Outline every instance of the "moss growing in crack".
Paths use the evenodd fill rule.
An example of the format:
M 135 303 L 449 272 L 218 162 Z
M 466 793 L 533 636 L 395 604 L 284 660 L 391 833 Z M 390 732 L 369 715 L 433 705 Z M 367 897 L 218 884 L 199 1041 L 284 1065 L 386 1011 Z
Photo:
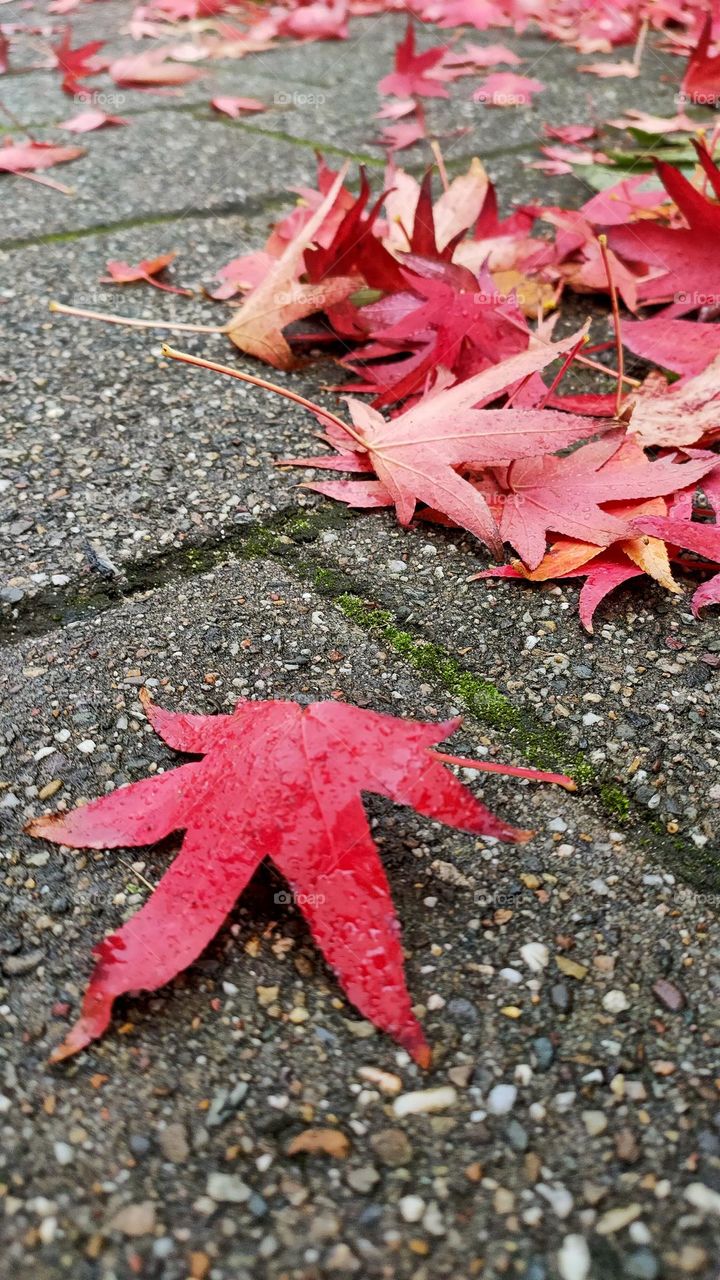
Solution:
M 606 810 L 620 822 L 628 822 L 631 811 L 631 802 L 629 797 L 618 784 L 608 783 L 602 787 L 600 793 L 601 799 Z
M 532 765 L 539 768 L 566 771 L 579 785 L 593 781 L 595 775 L 580 754 L 572 751 L 556 731 L 533 723 L 533 719 L 517 707 L 491 682 L 464 669 L 439 646 L 416 639 L 409 633 L 398 627 L 390 611 L 371 608 L 354 594 L 342 594 L 335 602 L 347 618 L 379 639 L 421 673 L 428 675 L 440 684 L 476 718 L 490 727 L 504 733 Z

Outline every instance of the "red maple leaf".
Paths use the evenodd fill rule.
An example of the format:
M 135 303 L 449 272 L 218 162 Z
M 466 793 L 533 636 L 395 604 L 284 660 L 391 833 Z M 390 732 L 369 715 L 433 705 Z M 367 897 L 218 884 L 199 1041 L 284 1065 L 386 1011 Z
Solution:
M 405 37 L 397 45 L 395 51 L 395 70 L 383 78 L 378 85 L 378 93 L 403 98 L 416 96 L 448 98 L 448 91 L 440 78 L 431 78 L 430 73 L 441 63 L 447 50 L 443 45 L 429 49 L 421 53 L 416 53 L 413 22 L 409 19 Z
M 396 511 L 401 524 L 408 526 L 420 501 L 486 542 L 496 555 L 502 555 L 502 539 L 483 492 L 455 470 L 466 464 L 496 466 L 515 458 L 533 458 L 598 433 L 595 420 L 539 408 L 479 409 L 545 367 L 561 354 L 577 352 L 585 330 L 554 344 L 538 344 L 450 388 L 437 386 L 419 402 L 388 422 L 370 405 L 348 398 L 353 425 L 290 390 L 232 368 L 163 346 L 163 353 L 171 358 L 245 381 L 300 403 L 329 427 L 328 440 L 341 451 L 340 457 L 284 459 L 283 465 L 328 466 L 346 469 L 344 454 L 349 436 L 355 471 L 367 471 L 369 462 Z M 350 486 L 358 496 L 338 489 L 333 495 L 351 505 L 366 506 L 362 481 Z M 695 468 L 710 469 L 706 460 L 684 468 L 678 484 L 691 482 Z M 309 485 L 321 492 L 330 492 L 329 486 Z M 375 485 L 372 505 L 378 505 Z
M 656 161 L 655 166 L 666 190 L 687 222 L 687 229 L 663 226 L 644 220 L 610 228 L 608 238 L 611 248 L 629 261 L 641 263 L 653 269 L 653 274 L 638 285 L 637 295 L 639 301 L 648 304 L 673 301 L 675 314 L 696 310 L 709 303 L 713 307 L 720 305 L 720 260 L 716 251 L 720 233 L 720 205 L 694 187 L 680 171 L 663 161 Z M 720 170 L 713 162 L 705 146 L 694 142 L 698 157 L 716 197 L 720 197 Z
M 503 539 L 513 545 L 527 567 L 534 569 L 544 557 L 547 531 L 552 530 L 600 547 L 629 536 L 627 523 L 601 506 L 619 500 L 667 495 L 694 483 L 719 464 L 715 454 L 683 463 L 675 462 L 673 456 L 650 462 L 639 447 L 627 443 L 624 431 L 613 431 L 563 457 L 547 456 L 520 458 L 508 467 L 502 482 L 507 489 L 502 506 L 500 527 Z
M 34 819 L 26 827 L 30 834 L 72 847 L 99 848 L 149 845 L 178 830 L 186 832 L 182 848 L 146 905 L 95 949 L 97 963 L 84 998 L 80 1018 L 52 1058 L 56 1061 L 80 1050 L 106 1030 L 115 998 L 129 991 L 159 988 L 194 961 L 214 936 L 266 854 L 286 878 L 316 940 L 351 1001 L 369 1019 L 397 1039 L 423 1065 L 429 1065 L 430 1052 L 411 1006 L 404 978 L 402 948 L 388 884 L 363 808 L 361 792 L 374 792 L 455 828 L 504 840 L 525 842 L 531 834 L 495 818 L 441 762 L 489 767 L 433 752 L 430 747 L 458 729 L 459 719 L 437 725 L 405 721 L 331 701 L 304 707 L 290 701 L 239 702 L 232 714 L 213 716 L 174 714 L 152 705 L 146 694 L 142 700 L 153 727 L 172 748 L 205 758 L 129 785 L 74 810 Z M 575 786 L 567 777 L 510 769 L 515 774 Z
M 119 260 L 109 260 L 106 265 L 109 275 L 100 278 L 100 283 L 128 284 L 143 281 L 161 290 L 192 297 L 192 291 L 164 283 L 154 277 L 160 273 L 176 258 L 176 252 L 170 252 L 151 259 L 143 260 L 134 266 Z
M 408 350 L 416 352 L 408 361 L 386 360 L 362 371 L 378 392 L 372 406 L 380 408 L 421 392 L 429 374 L 440 367 L 453 373 L 458 382 L 528 347 L 530 334 L 524 317 L 514 298 L 500 293 L 487 271 L 482 271 L 478 279 L 464 267 L 449 263 L 435 263 L 407 254 L 406 260 L 414 272 L 404 271 L 406 306 L 398 320 L 386 327 L 373 328 L 372 335 L 375 345 L 357 353 L 356 360 L 363 361 L 380 354 L 394 357 Z M 396 298 L 362 308 L 361 317 L 366 322 L 388 314 L 390 303 L 401 300 Z M 346 362 L 355 372 L 361 372 L 355 363 Z M 419 231 L 416 219 L 414 235 Z
M 720 526 L 660 517 L 644 517 L 633 522 L 633 527 L 640 533 L 663 539 L 667 542 L 705 557 L 720 569 Z M 691 605 L 693 613 L 697 616 L 701 608 L 713 604 L 720 604 L 720 571 L 698 588 L 693 595 Z
M 104 66 L 103 62 L 98 60 L 96 56 L 106 42 L 101 40 L 89 42 L 75 49 L 71 48 L 72 34 L 69 25 L 65 30 L 59 43 L 52 48 L 57 61 L 57 67 L 63 74 L 61 89 L 70 96 L 82 95 L 83 90 L 78 80 L 98 73 Z
M 682 84 L 682 94 L 695 103 L 714 106 L 720 101 L 720 51 L 717 46 L 714 54 L 710 55 L 710 47 L 713 40 L 713 14 L 708 12 L 696 47 L 690 55 Z
M 682 319 L 671 319 L 661 314 L 644 320 L 622 320 L 622 343 L 636 355 L 648 361 L 682 375 L 683 379 L 702 373 L 720 353 L 720 324 Z

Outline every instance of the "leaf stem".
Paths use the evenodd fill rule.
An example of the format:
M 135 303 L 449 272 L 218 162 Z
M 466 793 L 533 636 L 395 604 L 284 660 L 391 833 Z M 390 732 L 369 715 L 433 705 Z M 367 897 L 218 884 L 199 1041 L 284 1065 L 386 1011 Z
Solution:
M 570 791 L 576 791 L 577 787 L 575 782 L 567 775 L 543 772 L 532 769 L 485 761 L 473 760 L 433 750 L 429 753 L 436 759 L 443 763 L 456 765 L 465 768 L 525 778 L 539 782 L 555 783 Z
M 162 354 L 168 358 L 230 376 L 281 396 L 323 417 L 346 432 L 364 448 L 366 447 L 365 441 L 346 423 L 338 416 L 292 390 L 266 380 L 219 363 L 178 351 L 163 343 Z
M 185 332 L 222 334 L 227 332 L 227 326 L 210 326 L 194 324 L 186 322 L 158 321 L 119 316 L 111 313 L 103 313 L 70 306 L 51 300 L 48 305 L 51 312 L 89 319 L 131 327 L 148 329 L 162 329 Z
M 624 374 L 624 355 L 621 334 L 621 326 L 617 292 L 613 276 L 608 252 L 607 237 L 603 232 L 597 237 L 608 281 L 615 333 L 615 339 L 619 374 L 616 387 L 615 417 L 619 418 L 623 395 L 622 381 Z

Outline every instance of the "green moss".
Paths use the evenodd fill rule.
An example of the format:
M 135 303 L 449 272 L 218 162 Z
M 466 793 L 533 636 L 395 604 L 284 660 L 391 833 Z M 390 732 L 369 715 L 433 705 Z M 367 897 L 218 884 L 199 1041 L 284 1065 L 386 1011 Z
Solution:
M 374 635 L 417 670 L 440 684 L 478 720 L 494 730 L 502 732 L 533 766 L 541 769 L 566 772 L 580 785 L 594 781 L 594 772 L 580 754 L 574 751 L 558 732 L 539 723 L 532 716 L 513 704 L 493 683 L 465 669 L 438 645 L 417 639 L 399 627 L 390 611 L 375 608 L 363 602 L 357 595 L 346 593 L 337 597 L 336 604 L 349 620 Z
M 601 787 L 600 796 L 606 810 L 620 822 L 627 822 L 631 812 L 631 802 L 629 797 L 619 785 L 612 783 L 607 783 Z

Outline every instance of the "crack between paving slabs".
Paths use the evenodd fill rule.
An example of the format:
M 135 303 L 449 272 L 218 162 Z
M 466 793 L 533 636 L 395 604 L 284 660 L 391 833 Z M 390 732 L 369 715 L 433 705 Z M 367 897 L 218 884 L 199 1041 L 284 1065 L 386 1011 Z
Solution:
M 328 506 L 309 512 L 285 511 L 263 524 L 256 522 L 216 541 L 166 552 L 124 568 L 124 585 L 100 585 L 69 600 L 60 592 L 40 594 L 16 618 L 0 622 L 0 643 L 15 643 L 74 625 L 180 579 L 188 579 L 238 559 L 276 558 L 295 577 L 329 599 L 350 622 L 388 647 L 399 658 L 458 701 L 478 727 L 491 728 L 533 767 L 564 771 L 575 777 L 586 795 L 592 795 L 611 826 L 625 828 L 639 848 L 651 854 L 689 884 L 704 891 L 720 891 L 720 862 L 712 848 L 699 849 L 684 839 L 667 833 L 660 819 L 650 818 L 638 801 L 612 775 L 593 769 L 555 727 L 550 728 L 508 698 L 496 685 L 464 665 L 416 627 L 412 630 L 400 625 L 395 614 L 366 596 L 360 583 L 345 571 L 324 563 L 309 549 L 323 531 L 355 518 Z

